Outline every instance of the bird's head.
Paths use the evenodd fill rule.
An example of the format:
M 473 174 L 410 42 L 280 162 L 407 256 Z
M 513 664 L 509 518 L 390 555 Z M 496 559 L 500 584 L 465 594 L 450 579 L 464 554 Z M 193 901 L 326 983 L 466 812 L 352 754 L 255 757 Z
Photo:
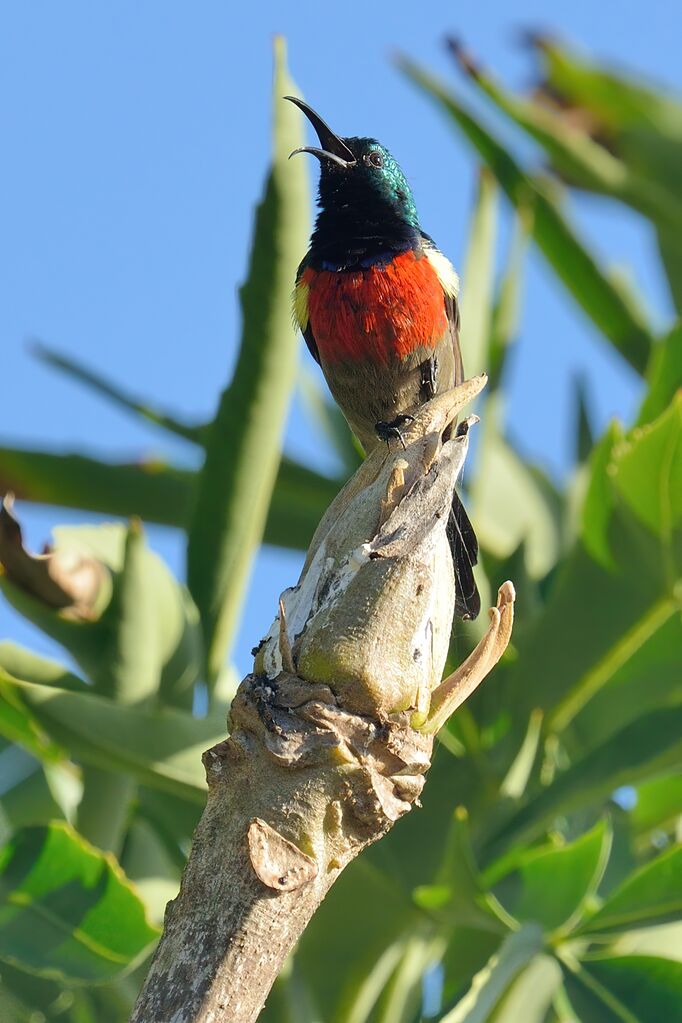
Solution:
M 287 96 L 304 113 L 315 129 L 321 147 L 301 147 L 290 154 L 310 153 L 320 160 L 319 202 L 323 209 L 356 208 L 375 211 L 383 210 L 413 227 L 418 227 L 418 217 L 411 189 L 398 163 L 387 149 L 375 139 L 363 137 L 341 137 L 335 134 L 316 112 L 299 98 Z

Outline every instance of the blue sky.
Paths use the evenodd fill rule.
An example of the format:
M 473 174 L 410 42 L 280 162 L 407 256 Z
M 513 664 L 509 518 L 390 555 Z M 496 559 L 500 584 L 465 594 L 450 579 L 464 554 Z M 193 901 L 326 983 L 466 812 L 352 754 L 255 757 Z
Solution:
M 43 2 L 5 4 L 0 52 L 0 117 L 5 145 L 1 170 L 0 443 L 85 451 L 116 459 L 161 453 L 191 465 L 193 451 L 127 416 L 35 362 L 27 350 L 26 339 L 36 336 L 189 418 L 209 418 L 233 363 L 239 324 L 236 294 L 246 263 L 253 207 L 261 190 L 269 149 L 272 35 L 286 34 L 292 71 L 306 97 L 341 134 L 376 135 L 392 149 L 412 182 L 424 227 L 461 268 L 475 179 L 472 154 L 395 69 L 391 57 L 402 50 L 465 88 L 441 45 L 445 33 L 456 33 L 496 73 L 518 87 L 529 83 L 532 68 L 517 38 L 524 28 L 551 28 L 598 56 L 678 87 L 680 15 L 665 1 L 605 3 L 482 0 L 464 5 L 444 2 L 245 4 L 121 0 L 102 2 Z M 595 423 L 600 430 L 613 414 L 628 421 L 639 397 L 636 378 L 609 351 L 533 252 L 529 260 L 520 343 L 511 376 L 508 415 L 527 452 L 558 477 L 567 471 L 571 456 L 571 382 L 579 372 L 587 375 Z M 606 264 L 626 270 L 662 327 L 671 311 L 657 268 L 654 243 L 647 226 L 614 205 L 583 198 L 573 205 L 578 222 Z M 271 622 L 278 594 L 299 573 L 299 556 L 265 549 L 258 558 L 236 650 L 239 671 L 249 670 L 249 650 Z M 298 401 L 287 429 L 286 450 L 324 469 L 334 463 Z M 54 522 L 79 520 L 66 511 L 20 507 L 30 543 L 40 547 Z M 149 540 L 179 575 L 183 565 L 182 540 L 170 530 L 149 528 Z M 45 651 L 51 647 L 1 604 L 0 638 L 11 637 Z

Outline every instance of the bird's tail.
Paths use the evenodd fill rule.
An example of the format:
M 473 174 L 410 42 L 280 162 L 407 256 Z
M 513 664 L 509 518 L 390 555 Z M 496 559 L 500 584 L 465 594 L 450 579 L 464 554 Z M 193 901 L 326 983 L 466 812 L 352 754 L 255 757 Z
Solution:
M 481 602 L 472 569 L 478 562 L 478 542 L 475 532 L 461 501 L 456 491 L 453 497 L 446 531 L 453 559 L 455 575 L 455 614 L 462 619 L 475 619 L 480 611 Z

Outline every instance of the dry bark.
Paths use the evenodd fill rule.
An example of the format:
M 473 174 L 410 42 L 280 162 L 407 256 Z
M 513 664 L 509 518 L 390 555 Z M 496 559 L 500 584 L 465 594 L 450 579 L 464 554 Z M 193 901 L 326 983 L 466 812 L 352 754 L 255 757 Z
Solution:
M 453 489 L 467 451 L 467 427 L 443 443 L 458 412 L 482 387 L 486 378 L 478 378 L 428 404 L 406 434 L 407 450 L 376 451 L 368 458 L 332 504 L 315 534 L 299 584 L 282 595 L 279 614 L 255 657 L 254 672 L 241 683 L 230 713 L 230 737 L 203 755 L 209 786 L 207 807 L 198 826 L 178 898 L 168 906 L 163 935 L 130 1023 L 250 1023 L 257 1018 L 276 975 L 317 907 L 344 867 L 414 805 L 422 789 L 436 729 L 498 660 L 510 636 L 513 602 L 512 584 L 503 586 L 485 639 L 460 669 L 441 685 L 454 606 L 454 578 L 445 530 Z

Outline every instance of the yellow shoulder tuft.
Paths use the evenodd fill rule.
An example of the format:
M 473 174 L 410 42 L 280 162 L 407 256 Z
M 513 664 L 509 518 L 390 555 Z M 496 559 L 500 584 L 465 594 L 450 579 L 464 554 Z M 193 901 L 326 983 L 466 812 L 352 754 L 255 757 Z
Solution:
M 302 277 L 297 282 L 293 294 L 293 318 L 295 323 L 302 332 L 306 330 L 309 320 L 308 301 L 309 287 Z

